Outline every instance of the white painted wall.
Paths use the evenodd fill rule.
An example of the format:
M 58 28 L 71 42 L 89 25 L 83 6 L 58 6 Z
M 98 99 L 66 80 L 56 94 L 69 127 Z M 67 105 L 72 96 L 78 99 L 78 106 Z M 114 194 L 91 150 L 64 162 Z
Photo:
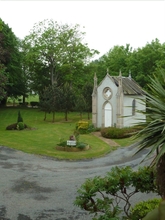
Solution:
M 145 107 L 139 99 L 139 98 L 143 98 L 140 96 L 124 96 L 124 109 L 123 113 L 124 119 L 123 118 L 124 122 L 124 127 L 128 127 L 133 126 L 141 121 L 138 120 L 140 119 L 145 121 L 146 119 L 145 115 L 141 114 L 136 112 L 136 110 L 145 110 Z M 135 115 L 132 115 L 132 103 L 135 98 L 136 102 L 136 106 Z M 125 117 L 126 116 L 128 117 Z

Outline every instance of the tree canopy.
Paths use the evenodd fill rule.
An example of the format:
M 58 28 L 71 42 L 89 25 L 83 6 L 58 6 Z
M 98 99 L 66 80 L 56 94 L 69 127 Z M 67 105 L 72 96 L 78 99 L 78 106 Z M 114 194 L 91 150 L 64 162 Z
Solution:
M 6 73 L 8 73 L 8 82 L 9 82 L 6 88 L 7 96 L 11 96 L 16 97 L 19 95 L 22 95 L 22 91 L 23 83 L 22 78 L 21 59 L 21 55 L 19 50 L 20 42 L 18 38 L 16 37 L 11 28 L 0 19 L 1 28 L 0 31 L 0 64 L 4 65 L 5 69 L 3 72 L 3 76 Z
M 34 26 L 29 35 L 25 37 L 24 41 L 24 45 L 28 46 L 28 51 L 27 56 L 31 65 L 30 71 L 32 76 L 33 82 L 36 86 L 32 89 L 41 89 L 36 85 L 45 85 L 45 81 L 49 85 L 54 83 L 61 84 L 65 82 L 72 83 L 72 84 L 77 81 L 79 76 L 84 77 L 81 75 L 84 65 L 88 63 L 88 59 L 92 57 L 96 53 L 99 51 L 89 49 L 87 44 L 82 42 L 85 34 L 79 30 L 79 25 L 74 25 L 70 26 L 67 24 L 59 24 L 51 20 L 45 20 L 40 22 Z

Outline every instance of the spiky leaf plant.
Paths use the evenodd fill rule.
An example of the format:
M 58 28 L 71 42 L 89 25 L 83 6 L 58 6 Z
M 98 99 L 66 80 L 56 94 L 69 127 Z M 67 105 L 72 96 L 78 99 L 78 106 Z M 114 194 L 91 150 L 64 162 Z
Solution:
M 149 153 L 148 151 L 147 157 L 154 155 L 152 163 L 156 168 L 157 178 L 157 183 L 159 190 L 160 195 L 164 198 L 165 198 L 165 72 L 162 72 L 161 79 L 157 77 L 150 78 L 151 82 L 149 86 L 150 92 L 146 92 L 146 110 L 144 114 L 146 114 L 146 122 L 139 123 L 143 126 L 143 129 L 137 133 L 138 134 L 134 137 L 138 139 L 138 145 L 139 147 L 138 152 L 144 149 L 145 148 L 149 148 Z

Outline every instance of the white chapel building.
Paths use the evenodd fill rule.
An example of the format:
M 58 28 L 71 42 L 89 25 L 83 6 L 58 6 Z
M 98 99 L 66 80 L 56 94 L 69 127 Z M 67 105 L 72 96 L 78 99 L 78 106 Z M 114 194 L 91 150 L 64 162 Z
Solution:
M 108 72 L 98 86 L 97 83 L 97 77 L 95 73 L 94 80 L 94 86 L 92 96 L 92 123 L 95 127 L 99 128 L 106 127 L 118 127 L 116 128 L 130 127 L 140 122 L 139 119 L 145 122 L 145 115 L 141 113 L 137 112 L 137 110 L 145 110 L 145 106 L 140 99 L 146 97 L 141 87 L 132 79 L 130 74 L 128 77 L 123 77 L 120 72 L 119 76 L 110 76 Z

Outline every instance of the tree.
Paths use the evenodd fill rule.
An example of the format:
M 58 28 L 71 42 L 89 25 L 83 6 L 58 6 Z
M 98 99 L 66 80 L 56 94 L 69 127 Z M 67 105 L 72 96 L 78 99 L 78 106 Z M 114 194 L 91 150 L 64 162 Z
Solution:
M 0 19 L 1 28 L 0 33 L 0 63 L 4 65 L 5 66 L 5 70 L 8 74 L 8 84 L 6 87 L 7 96 L 11 96 L 16 97 L 19 95 L 22 95 L 23 84 L 22 75 L 22 71 L 21 64 L 20 59 L 21 61 L 21 55 L 19 50 L 20 42 L 19 40 L 12 31 L 12 29 Z
M 149 86 L 150 92 L 146 92 L 146 112 L 143 113 L 146 114 L 147 121 L 145 122 L 138 123 L 144 127 L 141 131 L 139 131 L 135 137 L 137 138 L 139 147 L 138 152 L 144 149 L 144 148 L 148 148 L 150 149 L 148 155 L 147 153 L 147 158 L 154 154 L 154 158 L 152 162 L 152 165 L 156 167 L 157 173 L 157 180 L 156 182 L 158 186 L 159 192 L 162 198 L 165 199 L 165 144 L 165 91 L 165 73 L 162 69 L 162 75 L 161 80 L 156 76 L 155 75 L 152 79 L 150 76 L 150 82 Z
M 85 102 L 85 106 L 84 107 L 86 112 L 87 110 L 88 116 L 88 121 L 90 118 L 90 113 L 92 110 L 92 98 L 93 84 L 91 84 L 91 83 L 87 81 L 84 85 L 82 89 L 82 94 L 84 98 Z
M 58 105 L 60 110 L 64 112 L 65 116 L 65 121 L 68 121 L 68 115 L 69 111 L 73 110 L 74 108 L 76 96 L 75 97 L 75 92 L 73 88 L 70 84 L 66 82 L 65 84 L 60 86 L 58 90 Z
M 140 86 L 146 90 L 148 89 L 148 86 L 147 86 L 150 82 L 150 77 L 152 77 L 154 73 L 155 74 L 159 74 L 158 70 L 157 72 L 156 70 L 158 66 L 163 68 L 162 61 L 164 62 L 165 58 L 165 48 L 164 44 L 161 44 L 158 39 L 154 39 L 156 40 L 152 40 L 151 43 L 147 43 L 144 47 L 134 50 L 129 60 L 129 68 L 131 71 L 132 76 L 140 85 Z
M 33 80 L 41 77 L 41 79 L 44 74 L 44 78 L 49 80 L 49 84 L 53 85 L 54 81 L 59 85 L 62 83 L 66 82 L 70 83 L 74 83 L 75 79 L 84 65 L 88 60 L 88 58 L 92 57 L 94 54 L 99 52 L 94 50 L 90 50 L 87 45 L 82 43 L 83 39 L 85 33 L 79 30 L 79 25 L 71 26 L 64 24 L 60 25 L 52 20 L 45 20 L 40 22 L 34 26 L 29 36 L 26 36 L 25 41 L 26 44 L 30 45 L 29 52 L 28 56 L 32 63 L 34 77 Z M 44 85 L 44 79 L 41 83 Z M 34 84 L 38 84 L 37 80 Z
M 78 93 L 77 95 L 76 93 L 75 104 L 74 102 L 75 108 L 75 110 L 80 112 L 80 117 L 82 121 L 82 114 L 85 110 L 85 106 L 86 104 L 84 96 L 80 93 Z
M 46 120 L 46 115 L 47 113 L 51 113 L 52 111 L 53 115 L 53 119 L 52 122 L 55 122 L 55 112 L 57 111 L 58 107 L 58 103 L 59 97 L 58 99 L 59 94 L 59 90 L 57 86 L 56 85 L 55 83 L 54 85 L 50 85 L 47 87 L 45 87 L 43 91 L 40 95 L 40 106 L 41 110 L 45 112 L 45 115 L 44 120 Z
M 8 80 L 7 75 L 6 77 L 5 69 L 4 65 L 0 64 L 0 101 L 6 97 L 6 87 Z

